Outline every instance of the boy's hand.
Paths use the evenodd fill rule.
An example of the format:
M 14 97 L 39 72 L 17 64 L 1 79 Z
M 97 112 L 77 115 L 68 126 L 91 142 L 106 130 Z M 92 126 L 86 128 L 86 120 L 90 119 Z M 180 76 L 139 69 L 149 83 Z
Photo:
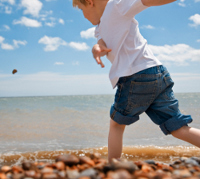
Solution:
M 92 51 L 94 59 L 95 59 L 97 63 L 101 65 L 102 69 L 104 66 L 104 64 L 102 62 L 100 57 L 105 56 L 109 51 L 110 53 L 111 49 L 108 49 L 105 45 L 99 44 L 95 44 L 93 47 Z

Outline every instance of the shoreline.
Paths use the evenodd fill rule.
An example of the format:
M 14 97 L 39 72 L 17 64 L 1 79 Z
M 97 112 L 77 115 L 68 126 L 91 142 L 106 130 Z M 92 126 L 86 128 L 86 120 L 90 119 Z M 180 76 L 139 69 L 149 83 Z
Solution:
M 134 161 L 143 160 L 141 161 L 149 160 L 153 160 L 157 162 L 170 163 L 174 162 L 175 161 L 181 157 L 196 157 L 200 156 L 200 152 L 199 148 L 192 146 L 170 146 L 166 147 L 156 146 L 124 146 L 123 149 L 121 158 L 126 159 L 130 161 Z M 16 165 L 20 165 L 23 161 L 27 160 L 31 162 L 46 162 L 53 163 L 57 156 L 62 155 L 70 154 L 78 156 L 85 156 L 90 157 L 91 152 L 92 153 L 99 153 L 103 159 L 107 159 L 107 153 L 108 155 L 107 147 L 98 147 L 96 148 L 88 148 L 72 150 L 59 150 L 39 151 L 21 152 L 11 151 L 7 153 L 4 153 L 0 154 L 0 167 L 4 165 L 8 165 L 11 166 Z

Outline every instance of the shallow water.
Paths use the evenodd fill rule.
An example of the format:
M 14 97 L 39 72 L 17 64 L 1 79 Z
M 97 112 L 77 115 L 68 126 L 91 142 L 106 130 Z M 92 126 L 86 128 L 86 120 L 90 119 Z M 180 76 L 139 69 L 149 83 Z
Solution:
M 101 153 L 103 157 L 107 157 L 107 140 L 109 125 L 109 111 L 110 107 L 113 102 L 113 95 L 101 95 L 89 96 L 61 96 L 39 97 L 0 98 L 0 165 L 9 164 L 17 164 L 26 158 L 34 161 L 41 160 L 52 161 L 59 153 L 73 153 L 79 155 L 88 155 L 90 152 L 97 151 Z M 166 162 L 172 161 L 180 156 L 199 156 L 199 150 L 191 145 L 170 136 L 163 135 L 159 128 L 143 113 L 140 120 L 134 124 L 126 127 L 124 135 L 124 149 L 122 157 L 133 160 L 146 159 L 153 159 Z M 200 93 L 189 93 L 185 94 L 175 94 L 179 100 L 182 113 L 192 115 L 194 122 L 190 125 L 200 129 Z

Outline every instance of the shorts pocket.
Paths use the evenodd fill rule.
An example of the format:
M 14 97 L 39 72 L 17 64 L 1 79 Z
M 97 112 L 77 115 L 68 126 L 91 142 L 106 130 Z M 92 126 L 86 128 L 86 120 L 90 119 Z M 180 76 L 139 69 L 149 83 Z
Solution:
M 123 85 L 119 83 L 117 84 L 117 88 L 115 96 L 115 103 L 118 103 L 119 100 L 121 95 L 122 87 Z
M 164 78 L 164 79 L 166 86 L 165 92 L 164 95 L 165 93 L 165 98 L 169 100 L 174 99 L 175 99 L 174 93 L 172 89 L 172 88 L 174 84 L 173 79 L 172 81 L 170 74 L 169 76 L 169 72 Z
M 156 79 L 155 81 L 145 82 L 140 82 L 132 81 L 131 83 L 131 87 L 129 93 L 128 104 L 129 108 L 132 108 L 143 106 L 147 106 L 151 104 L 154 100 L 156 95 L 156 92 L 158 88 L 158 82 Z M 130 110 L 132 109 L 128 109 Z

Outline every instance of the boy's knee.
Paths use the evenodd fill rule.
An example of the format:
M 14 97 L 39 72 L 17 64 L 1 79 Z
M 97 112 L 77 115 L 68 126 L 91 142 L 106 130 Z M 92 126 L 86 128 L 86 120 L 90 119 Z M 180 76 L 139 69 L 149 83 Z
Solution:
M 110 127 L 113 128 L 120 128 L 124 129 L 125 127 L 125 125 L 118 124 L 118 123 L 111 119 L 110 120 Z
M 184 126 L 176 130 L 171 132 L 172 136 L 177 137 L 175 138 L 180 138 L 185 134 L 186 130 L 189 130 L 189 127 L 188 126 Z

